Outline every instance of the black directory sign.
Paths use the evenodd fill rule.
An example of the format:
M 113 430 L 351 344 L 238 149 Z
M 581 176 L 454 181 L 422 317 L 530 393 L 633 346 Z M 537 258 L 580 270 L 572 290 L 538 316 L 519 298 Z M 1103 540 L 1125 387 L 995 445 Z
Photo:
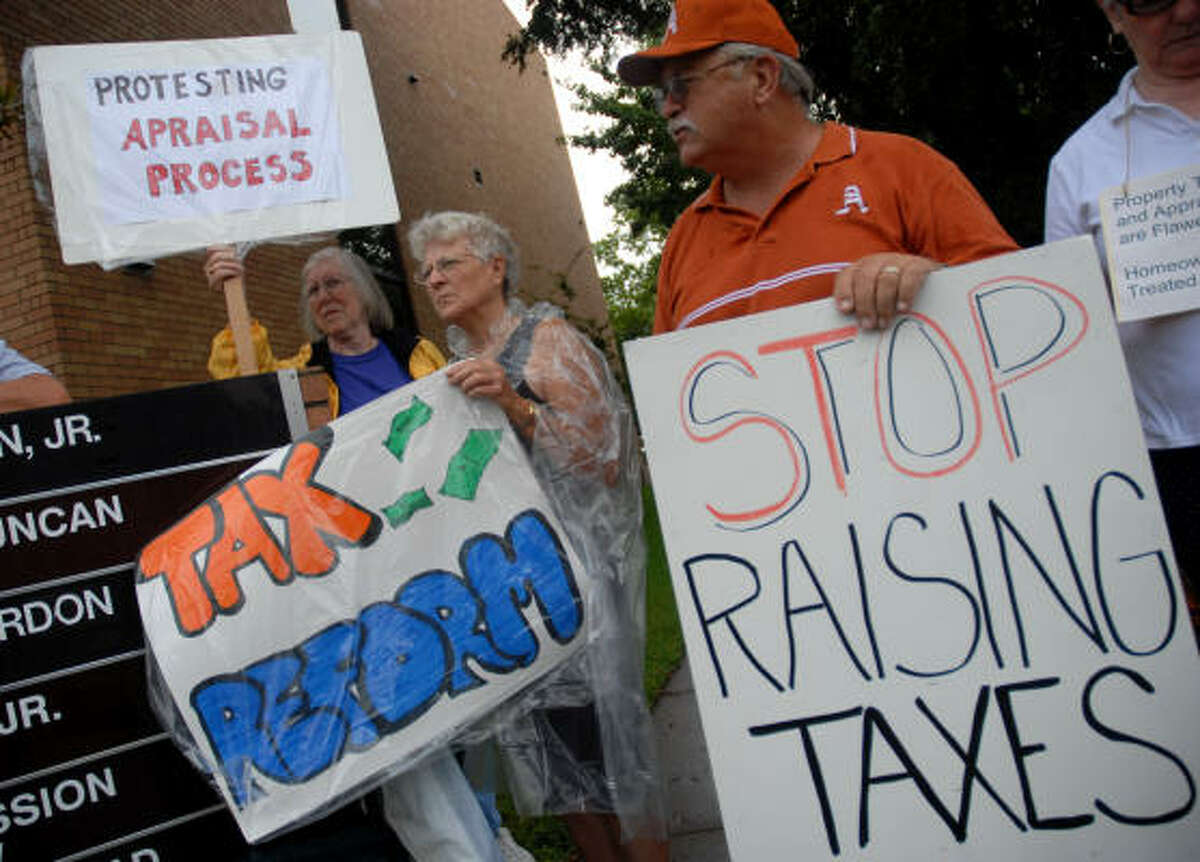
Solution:
M 259 458 L 308 430 L 296 373 L 282 372 L 0 416 L 0 860 L 79 859 L 140 862 L 240 858 L 250 852 L 215 791 L 179 751 L 149 707 L 144 642 L 134 591 L 133 562 L 140 547 Z

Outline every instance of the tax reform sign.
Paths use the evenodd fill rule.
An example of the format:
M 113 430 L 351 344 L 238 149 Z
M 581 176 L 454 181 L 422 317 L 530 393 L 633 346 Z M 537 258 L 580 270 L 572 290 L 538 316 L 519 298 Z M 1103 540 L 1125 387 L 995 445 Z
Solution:
M 146 545 L 137 559 L 137 596 L 150 648 L 187 732 L 178 736 L 186 750 L 194 744 L 248 841 L 261 841 L 332 809 L 384 781 L 533 684 L 584 645 L 588 581 L 511 427 L 495 404 L 468 399 L 438 372 L 377 399 L 265 458 Z

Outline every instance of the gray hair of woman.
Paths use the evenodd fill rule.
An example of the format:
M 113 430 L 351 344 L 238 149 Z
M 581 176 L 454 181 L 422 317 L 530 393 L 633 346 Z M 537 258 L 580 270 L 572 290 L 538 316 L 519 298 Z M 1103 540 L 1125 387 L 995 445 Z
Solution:
M 354 288 L 366 312 L 370 329 L 376 334 L 390 330 L 395 326 L 394 317 L 390 304 L 366 262 L 357 254 L 338 246 L 330 246 L 318 250 L 309 257 L 302 269 L 299 302 L 299 310 L 303 330 L 313 342 L 325 337 L 316 325 L 309 305 L 307 287 L 308 275 L 315 266 L 326 261 L 333 261 L 339 264 L 344 276 Z
M 409 228 L 407 236 L 411 253 L 419 268 L 424 259 L 426 246 L 431 242 L 446 243 L 465 237 L 472 255 L 485 262 L 500 256 L 506 261 L 503 294 L 506 299 L 518 283 L 520 265 L 518 248 L 507 229 L 482 213 L 470 213 L 455 211 L 444 211 L 437 213 L 427 213 Z

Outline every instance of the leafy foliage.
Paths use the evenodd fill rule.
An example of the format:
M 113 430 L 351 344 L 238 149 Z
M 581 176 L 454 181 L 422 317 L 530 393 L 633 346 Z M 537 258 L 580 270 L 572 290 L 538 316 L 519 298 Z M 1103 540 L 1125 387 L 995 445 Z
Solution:
M 661 245 L 662 235 L 656 230 L 634 239 L 615 231 L 595 244 L 596 257 L 602 268 L 602 288 L 607 302 L 609 318 L 615 338 L 619 342 L 650 335 L 655 304 L 656 275 L 661 253 L 650 253 L 650 247 Z
M 615 89 L 602 94 L 579 85 L 572 89 L 583 111 L 606 121 L 601 128 L 572 138 L 572 144 L 594 151 L 606 151 L 619 160 L 629 179 L 615 188 L 606 199 L 615 212 L 619 228 L 596 244 L 594 251 L 602 270 L 602 286 L 608 305 L 610 322 L 618 342 L 650 334 L 653 320 L 656 278 L 661 246 L 677 215 L 706 187 L 709 179 L 702 171 L 682 167 L 675 154 L 675 148 L 647 90 L 624 87 L 599 61 L 591 67 Z
M 594 151 L 607 151 L 618 159 L 630 179 L 613 190 L 608 200 L 626 226 L 631 237 L 640 237 L 648 230 L 665 234 L 677 216 L 706 186 L 709 180 L 703 172 L 683 167 L 677 159 L 674 144 L 647 88 L 635 89 L 620 85 L 618 79 L 599 62 L 591 67 L 616 89 L 609 93 L 597 93 L 579 84 L 572 89 L 584 112 L 606 121 L 602 128 L 572 138 L 572 144 Z
M 503 56 L 523 66 L 528 53 L 539 50 L 554 54 L 578 48 L 608 50 L 619 41 L 644 42 L 663 28 L 670 6 L 669 0 L 556 0 L 525 0 L 531 12 L 529 22 L 520 32 L 509 37 Z
M 1032 245 L 1041 241 L 1045 175 L 1049 158 L 1071 132 L 1111 95 L 1122 72 L 1134 62 L 1129 55 L 1115 56 L 1105 48 L 1107 27 L 1093 0 L 910 0 L 904 4 L 874 0 L 773 0 L 802 47 L 802 56 L 823 92 L 818 104 L 851 125 L 915 135 L 948 156 L 962 168 L 1019 243 Z M 674 164 L 674 149 L 645 94 L 622 89 L 608 96 L 578 92 L 585 109 L 615 124 L 573 143 L 614 152 L 631 174 L 610 198 L 633 238 L 668 224 L 702 186 Z M 506 56 L 518 63 L 533 49 L 555 53 L 582 47 L 597 64 L 610 65 L 619 40 L 651 43 L 661 32 L 670 4 L 665 0 L 531 0 L 529 25 L 509 40 Z

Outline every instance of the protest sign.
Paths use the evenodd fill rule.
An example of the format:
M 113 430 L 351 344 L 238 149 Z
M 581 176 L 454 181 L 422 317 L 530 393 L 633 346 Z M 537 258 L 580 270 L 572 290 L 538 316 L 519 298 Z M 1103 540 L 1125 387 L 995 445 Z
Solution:
M 1091 240 L 1079 238 L 931 274 L 914 307 L 881 333 L 861 333 L 826 300 L 674 333 L 625 345 L 726 834 L 734 859 L 1196 859 L 1195 779 L 1200 750 L 1193 719 L 1200 711 L 1197 653 Z
M 1200 167 L 1200 163 L 1189 168 L 1131 181 L 1106 190 L 1100 197 L 1100 212 L 1108 261 L 1109 274 L 1118 319 L 1124 321 L 1187 311 L 1200 306 Z
M 146 692 L 146 658 L 133 581 L 133 561 L 143 544 L 266 453 L 308 431 L 296 371 L 278 373 L 0 415 L 0 859 L 139 860 L 143 862 L 241 858 L 245 844 L 220 799 L 175 748 L 151 711 Z
M 582 645 L 588 582 L 504 415 L 494 404 L 467 399 L 438 372 L 370 403 L 259 463 L 146 546 L 139 557 L 137 595 L 150 646 L 182 719 L 248 840 L 258 842 L 366 789 L 438 746 L 558 665 Z
M 222 242 L 264 240 L 395 221 L 399 215 L 360 38 L 351 31 L 318 36 L 280 36 L 182 42 L 128 43 L 37 47 L 26 53 L 27 77 L 37 98 L 30 100 L 31 130 L 41 132 L 50 170 L 58 235 L 65 263 L 156 257 Z M 43 147 L 32 136 L 29 150 L 36 155 Z

